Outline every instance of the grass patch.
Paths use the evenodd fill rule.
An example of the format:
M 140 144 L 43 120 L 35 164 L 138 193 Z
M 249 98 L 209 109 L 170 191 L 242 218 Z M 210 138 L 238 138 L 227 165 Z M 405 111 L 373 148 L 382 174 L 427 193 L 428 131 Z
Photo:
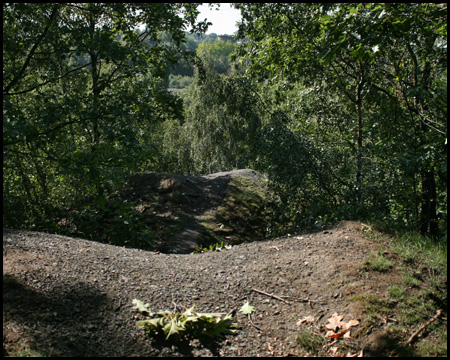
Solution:
M 439 309 L 443 310 L 442 316 L 430 324 L 417 336 L 409 349 L 412 356 L 447 356 L 447 332 L 445 319 L 447 315 L 447 245 L 412 232 L 389 235 L 378 231 L 369 225 L 363 225 L 364 231 L 367 238 L 380 243 L 391 252 L 396 254 L 394 261 L 385 257 L 382 251 L 369 256 L 363 267 L 366 271 L 381 272 L 386 272 L 394 267 L 401 270 L 402 276 L 399 283 L 387 287 L 386 300 L 372 294 L 359 294 L 351 296 L 349 300 L 361 302 L 367 310 L 367 327 L 381 323 L 380 319 L 392 317 L 395 321 L 389 323 L 389 331 L 404 341 L 434 316 Z
M 368 256 L 368 260 L 364 263 L 363 267 L 365 270 L 372 271 L 385 272 L 393 268 L 394 264 L 391 260 L 387 259 L 383 254 L 381 250 L 376 254 L 371 254 Z
M 447 356 L 447 331 L 443 331 L 442 329 L 435 331 L 431 332 L 427 339 L 425 339 L 417 344 L 416 349 L 416 356 L 421 357 L 430 357 Z
M 429 260 L 434 266 L 447 268 L 447 245 L 444 243 L 438 242 L 417 233 L 409 232 L 401 234 L 397 234 L 393 237 L 392 246 L 391 245 L 392 250 L 402 256 L 406 261 L 415 262 L 422 260 Z
M 359 302 L 363 304 L 366 309 L 367 319 L 367 326 L 371 326 L 379 321 L 380 317 L 384 317 L 392 313 L 393 304 L 391 301 L 382 299 L 378 296 L 369 293 L 357 294 L 348 297 L 349 301 Z
M 319 351 L 325 340 L 324 339 L 320 334 L 318 334 L 311 330 L 307 329 L 299 332 L 296 340 L 299 346 L 303 347 L 306 350 L 311 352 L 315 352 Z
M 405 296 L 405 292 L 404 288 L 402 288 L 396 285 L 392 285 L 394 286 L 390 286 L 388 290 L 389 292 L 390 297 L 396 300 L 402 300 Z

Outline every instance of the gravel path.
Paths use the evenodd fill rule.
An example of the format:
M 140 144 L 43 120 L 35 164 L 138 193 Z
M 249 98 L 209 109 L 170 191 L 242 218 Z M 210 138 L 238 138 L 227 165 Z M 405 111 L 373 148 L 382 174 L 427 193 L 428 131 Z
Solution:
M 238 245 L 224 251 L 185 255 L 165 254 L 125 248 L 51 234 L 14 230 L 3 230 L 3 318 L 4 342 L 22 341 L 32 344 L 43 354 L 55 356 L 308 356 L 304 348 L 298 346 L 295 339 L 300 327 L 296 321 L 306 316 L 315 316 L 314 328 L 318 331 L 335 312 L 346 316 L 344 320 L 363 318 L 359 304 L 348 301 L 347 296 L 358 291 L 377 286 L 375 279 L 363 279 L 358 269 L 368 253 L 376 249 L 378 245 L 363 238 L 360 223 L 344 222 L 327 231 Z M 132 311 L 132 302 L 135 298 L 151 304 L 152 311 L 172 310 L 175 305 L 188 307 L 195 305 L 199 312 L 228 312 L 233 309 L 239 309 L 246 300 L 257 309 L 252 318 L 256 327 L 252 326 L 247 317 L 239 312 L 235 316 L 238 332 L 214 342 L 193 341 L 186 343 L 174 344 L 151 340 L 135 322 L 144 317 Z M 284 297 L 286 302 L 258 293 L 252 288 Z

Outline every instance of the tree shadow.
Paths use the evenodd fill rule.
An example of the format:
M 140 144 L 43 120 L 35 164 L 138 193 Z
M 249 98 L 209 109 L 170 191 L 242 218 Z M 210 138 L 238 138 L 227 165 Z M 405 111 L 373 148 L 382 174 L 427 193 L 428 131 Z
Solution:
M 37 282 L 31 286 L 25 281 L 11 275 L 3 274 L 3 327 L 5 340 L 5 329 L 14 328 L 21 330 L 16 335 L 16 341 L 29 345 L 42 356 L 127 356 L 131 350 L 126 338 L 126 329 L 115 323 L 117 313 L 114 309 L 115 306 L 107 296 L 94 286 L 89 284 L 78 282 L 74 284 L 48 288 L 43 287 L 47 284 L 42 283 L 42 289 L 35 289 L 40 286 Z M 155 355 L 154 350 L 146 348 L 136 340 L 132 345 L 134 353 L 140 353 L 149 356 Z
M 181 336 L 173 336 L 167 340 L 164 334 L 160 333 L 147 334 L 148 336 L 152 347 L 159 350 L 161 356 L 173 356 L 174 351 L 182 355 L 188 357 L 195 357 L 205 349 L 209 350 L 212 356 L 220 356 L 219 349 L 220 349 L 225 338 L 219 337 L 214 338 L 207 336 L 196 337 L 187 335 Z

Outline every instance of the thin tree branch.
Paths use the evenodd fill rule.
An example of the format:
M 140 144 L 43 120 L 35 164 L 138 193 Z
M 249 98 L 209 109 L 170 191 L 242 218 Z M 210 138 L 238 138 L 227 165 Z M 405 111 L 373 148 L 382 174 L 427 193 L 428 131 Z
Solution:
M 49 30 L 55 19 L 58 12 L 59 4 L 56 4 L 53 8 L 52 12 L 50 15 L 48 23 L 43 32 L 38 38 L 33 46 L 30 51 L 21 69 L 14 77 L 11 81 L 6 87 L 3 91 L 3 93 L 9 93 L 9 90 L 18 83 L 19 80 L 24 77 L 25 72 L 29 65 L 38 47 L 46 36 Z
M 91 65 L 91 63 L 87 63 L 87 64 L 71 70 L 66 73 L 65 74 L 55 78 L 51 79 L 39 84 L 35 85 L 28 89 L 16 92 L 9 92 L 5 94 L 12 96 L 15 95 L 25 94 L 24 93 L 30 92 L 49 83 L 51 83 L 59 80 L 67 76 L 72 73 L 80 70 L 90 65 Z
M 252 288 L 251 290 L 262 294 L 267 296 L 272 297 L 285 303 L 290 304 L 292 303 L 280 297 L 263 291 Z
M 428 325 L 435 321 L 442 313 L 442 309 L 439 309 L 433 318 L 432 318 L 423 325 L 415 332 L 411 335 L 411 336 L 404 344 L 404 345 L 408 345 L 412 343 L 417 336 L 418 336 L 421 331 L 425 329 Z

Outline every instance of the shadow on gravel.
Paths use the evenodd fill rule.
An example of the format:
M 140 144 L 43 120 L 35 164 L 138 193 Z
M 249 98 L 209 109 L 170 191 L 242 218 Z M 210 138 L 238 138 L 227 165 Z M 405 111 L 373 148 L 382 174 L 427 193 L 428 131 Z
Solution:
M 170 338 L 166 340 L 164 334 L 156 334 L 149 337 L 152 348 L 159 350 L 159 356 L 173 356 L 174 351 L 175 352 L 187 357 L 212 356 L 217 357 L 221 356 L 218 350 L 222 347 L 223 338 L 212 338 L 208 337 L 196 338 L 189 337 L 177 338 Z
M 36 351 L 42 356 L 56 357 L 63 356 L 71 356 L 75 357 L 86 356 L 115 356 L 128 355 L 124 344 L 124 335 L 114 321 L 115 313 L 113 306 L 107 296 L 94 287 L 87 284 L 78 283 L 73 287 L 56 288 L 49 291 L 37 291 L 27 284 L 23 283 L 11 275 L 3 274 L 3 328 L 4 344 L 21 342 Z M 18 334 L 11 330 L 18 326 L 26 330 Z M 140 353 L 139 344 L 135 343 L 136 353 Z M 122 354 L 116 351 L 121 348 L 122 343 L 124 347 Z M 99 326 L 108 328 L 105 334 L 105 329 L 98 331 Z M 147 348 L 146 355 L 152 355 Z M 34 286 L 39 286 L 38 282 Z

